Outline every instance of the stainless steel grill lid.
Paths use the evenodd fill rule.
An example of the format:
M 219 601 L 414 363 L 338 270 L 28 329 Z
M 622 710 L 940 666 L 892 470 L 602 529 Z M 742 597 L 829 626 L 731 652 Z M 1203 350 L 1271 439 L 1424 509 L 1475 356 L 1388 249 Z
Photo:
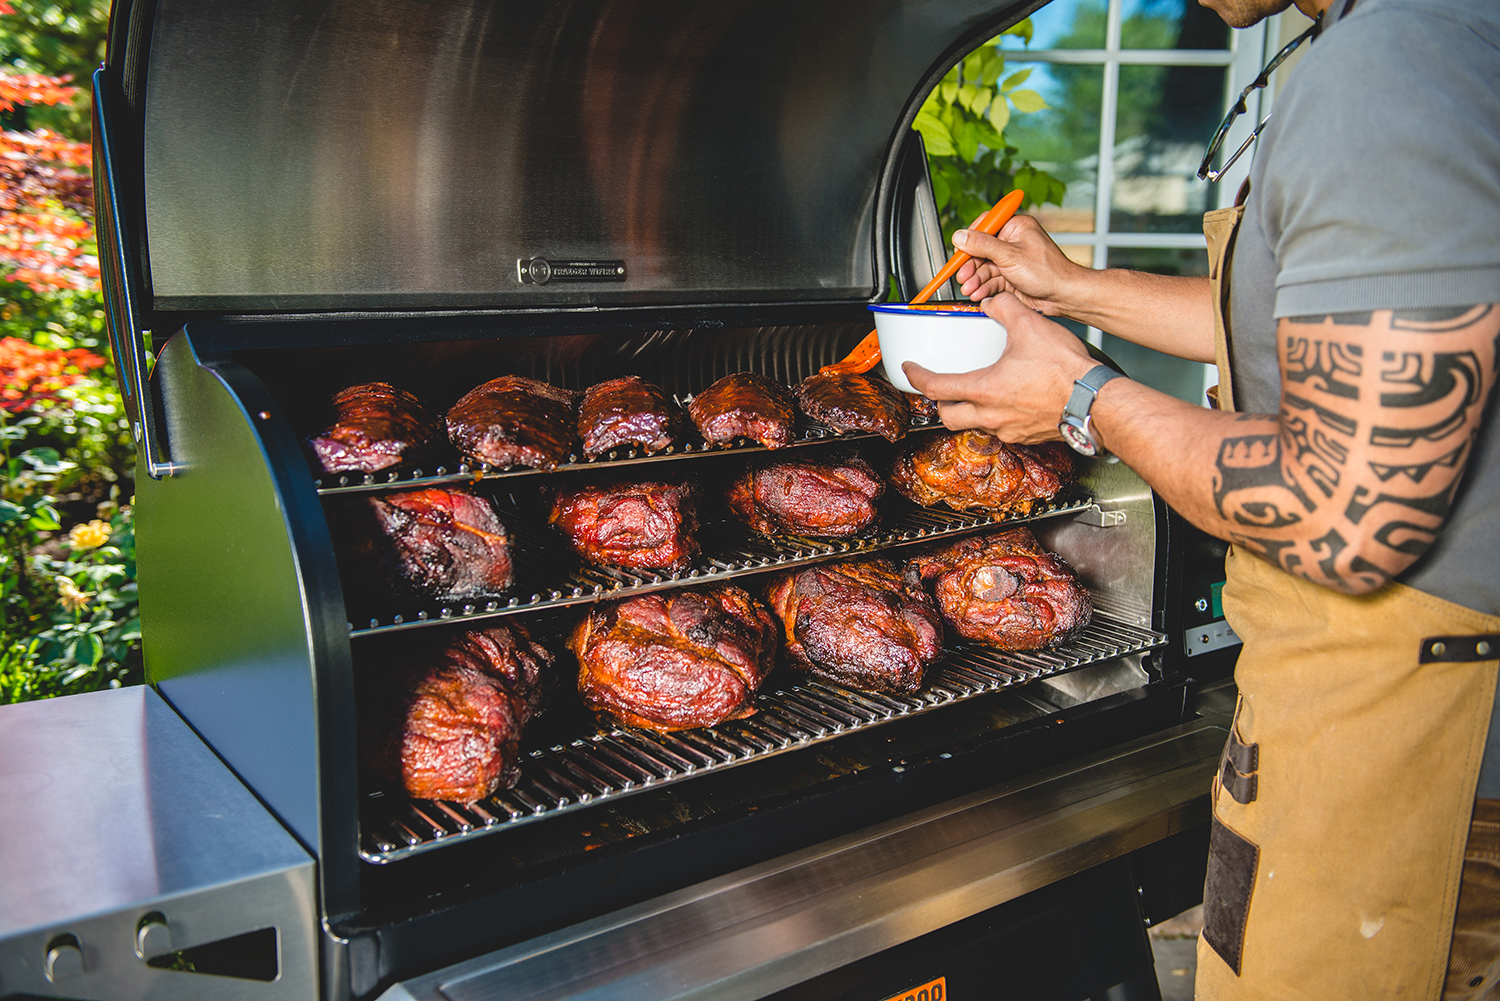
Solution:
M 759 302 L 867 299 L 880 290 L 877 238 L 886 211 L 879 190 L 917 107 L 912 101 L 956 40 L 1015 19 L 1007 8 L 972 0 L 933 5 L 874 0 L 824 3 L 670 0 L 650 3 L 294 0 L 159 0 L 145 62 L 144 143 L 145 218 L 154 309 L 225 311 L 546 305 Z

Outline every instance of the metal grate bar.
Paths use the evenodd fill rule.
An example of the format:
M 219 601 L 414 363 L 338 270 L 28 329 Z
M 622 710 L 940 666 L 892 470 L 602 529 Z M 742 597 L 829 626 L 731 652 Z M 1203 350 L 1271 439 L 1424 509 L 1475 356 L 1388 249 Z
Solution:
M 512 594 L 395 613 L 381 609 L 350 610 L 360 625 L 350 624 L 350 636 L 356 638 L 458 621 L 478 621 L 519 613 L 591 603 L 680 586 L 820 562 L 853 552 L 872 553 L 943 537 L 1008 526 L 1086 510 L 1092 504 L 1088 498 L 1074 494 L 1034 507 L 1030 515 L 995 517 L 921 508 L 898 497 L 882 503 L 885 509 L 880 530 L 865 539 L 835 541 L 783 536 L 761 536 L 735 523 L 721 522 L 705 526 L 699 537 L 704 554 L 687 571 L 635 572 L 585 565 L 554 536 L 531 529 L 528 520 L 517 516 L 506 520 L 515 525 L 517 584 Z
M 926 686 L 914 695 L 849 691 L 826 681 L 811 679 L 760 695 L 757 715 L 715 727 L 666 734 L 620 728 L 531 751 L 521 759 L 522 778 L 516 787 L 470 805 L 407 800 L 387 793 L 367 796 L 362 818 L 361 857 L 381 865 L 447 844 L 505 829 L 702 774 L 814 745 L 834 737 L 1075 668 L 1164 645 L 1164 635 L 1096 613 L 1094 624 L 1067 645 L 1050 651 L 1009 652 L 967 645 L 950 650 L 929 674 Z
M 580 470 L 606 470 L 627 471 L 643 464 L 694 458 L 706 454 L 733 452 L 737 454 L 769 451 L 764 446 L 743 437 L 722 445 L 708 443 L 694 433 L 690 433 L 684 442 L 653 453 L 632 449 L 619 449 L 592 460 L 577 453 L 551 471 L 522 467 L 500 468 L 463 459 L 455 454 L 447 462 L 424 469 L 394 470 L 369 473 L 325 474 L 313 482 L 320 495 L 419 489 L 445 484 L 458 484 Z M 791 447 L 835 441 L 853 441 L 873 439 L 879 436 L 866 433 L 840 434 L 819 422 L 800 416 L 795 427 Z M 909 423 L 909 431 L 919 431 L 942 427 L 940 421 L 914 416 Z

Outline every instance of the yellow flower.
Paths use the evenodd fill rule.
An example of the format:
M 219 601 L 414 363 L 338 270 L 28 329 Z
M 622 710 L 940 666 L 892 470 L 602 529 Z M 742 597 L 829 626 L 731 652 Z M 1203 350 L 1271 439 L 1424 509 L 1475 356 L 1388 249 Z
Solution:
M 56 583 L 62 604 L 70 611 L 77 611 L 86 605 L 94 596 L 94 592 L 85 592 L 79 590 L 73 580 L 65 576 L 57 576 Z
M 68 540 L 71 547 L 76 550 L 82 550 L 95 548 L 104 544 L 108 541 L 111 533 L 110 525 L 106 522 L 97 519 L 85 524 L 80 524 L 73 527 L 69 533 Z

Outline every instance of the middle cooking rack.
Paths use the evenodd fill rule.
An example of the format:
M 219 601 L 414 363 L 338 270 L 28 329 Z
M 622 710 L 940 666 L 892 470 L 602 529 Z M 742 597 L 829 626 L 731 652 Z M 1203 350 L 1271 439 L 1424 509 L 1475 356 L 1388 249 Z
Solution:
M 702 553 L 683 571 L 629 571 L 583 563 L 555 536 L 521 516 L 501 517 L 514 528 L 517 584 L 510 594 L 392 612 L 369 614 L 349 623 L 349 636 L 357 638 L 442 624 L 473 621 L 557 608 L 748 575 L 881 551 L 986 529 L 999 529 L 1044 518 L 1096 512 L 1092 497 L 1078 490 L 1035 505 L 1025 514 L 997 515 L 921 507 L 897 496 L 884 499 L 879 530 L 867 536 L 841 539 L 762 535 L 730 521 L 705 524 L 699 536 Z
M 521 758 L 519 784 L 472 804 L 407 799 L 379 792 L 365 796 L 361 819 L 360 855 L 369 863 L 386 864 L 449 844 L 505 830 L 760 759 L 809 747 L 850 733 L 1018 685 L 1165 645 L 1165 635 L 1099 611 L 1085 631 L 1058 648 L 1018 652 L 1001 651 L 970 643 L 954 645 L 929 672 L 922 688 L 914 694 L 878 694 L 856 691 L 818 680 L 788 681 L 803 676 L 778 671 L 759 695 L 754 716 L 709 727 L 662 733 L 630 728 L 611 728 L 532 750 Z

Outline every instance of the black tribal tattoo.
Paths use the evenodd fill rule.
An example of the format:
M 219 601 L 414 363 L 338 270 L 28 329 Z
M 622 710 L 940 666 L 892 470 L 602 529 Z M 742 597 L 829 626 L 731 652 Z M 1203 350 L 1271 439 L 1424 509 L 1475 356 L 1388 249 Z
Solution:
M 1500 306 L 1482 306 L 1296 317 L 1281 321 L 1278 338 L 1283 387 L 1280 415 L 1241 415 L 1236 433 L 1222 439 L 1216 461 L 1212 499 L 1231 539 L 1291 573 L 1343 590 L 1361 592 L 1380 586 L 1429 549 L 1448 516 L 1500 364 Z

